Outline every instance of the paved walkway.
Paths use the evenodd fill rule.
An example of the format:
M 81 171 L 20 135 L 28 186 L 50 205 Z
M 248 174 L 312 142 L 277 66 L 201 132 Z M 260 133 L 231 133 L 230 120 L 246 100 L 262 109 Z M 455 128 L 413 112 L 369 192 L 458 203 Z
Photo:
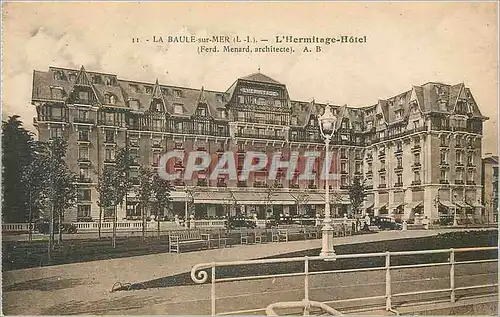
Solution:
M 78 302 L 85 303 L 109 298 L 122 299 L 129 303 L 136 297 L 135 293 L 122 292 L 109 294 L 112 285 L 117 281 L 132 283 L 156 279 L 190 271 L 193 265 L 204 262 L 252 259 L 321 247 L 321 240 L 296 241 L 285 243 L 270 243 L 262 245 L 240 245 L 222 249 L 216 249 L 176 254 L 166 253 L 81 263 L 68 264 L 49 267 L 34 268 L 3 272 L 3 295 L 4 313 L 11 314 L 56 314 L 59 306 L 62 308 L 65 304 Z M 334 244 L 339 245 L 352 244 L 377 241 L 430 236 L 443 232 L 457 231 L 452 229 L 443 229 L 439 230 L 389 231 L 372 234 L 334 238 Z M 49 307 L 53 310 L 43 310 Z

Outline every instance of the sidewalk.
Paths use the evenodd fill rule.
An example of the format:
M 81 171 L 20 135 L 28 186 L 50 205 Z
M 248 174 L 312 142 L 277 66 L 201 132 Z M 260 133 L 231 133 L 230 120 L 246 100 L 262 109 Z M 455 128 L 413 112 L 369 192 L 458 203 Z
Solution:
M 133 283 L 151 280 L 182 273 L 189 272 L 193 266 L 199 263 L 218 261 L 229 261 L 251 259 L 321 247 L 321 240 L 317 240 L 296 241 L 285 243 L 269 243 L 261 245 L 239 245 L 223 249 L 216 249 L 176 254 L 167 253 L 97 261 L 11 271 L 3 273 L 3 295 L 4 313 L 13 314 L 53 314 L 59 311 L 67 311 L 67 307 L 86 307 L 86 312 L 99 310 L 92 305 L 103 305 L 103 310 L 109 309 L 110 301 L 117 301 L 113 305 L 120 306 L 124 303 L 131 305 L 136 302 L 138 306 L 145 306 L 145 300 L 166 300 L 165 295 L 174 300 L 181 298 L 183 293 L 189 294 L 193 291 L 186 287 L 178 287 L 171 289 L 150 290 L 146 291 L 108 293 L 115 282 Z M 389 231 L 372 234 L 334 238 L 335 245 L 341 245 L 430 236 L 445 232 L 458 231 L 449 229 L 439 230 Z M 202 288 L 209 287 L 205 284 Z M 193 295 L 185 295 L 189 298 Z M 203 290 L 197 288 L 198 292 Z

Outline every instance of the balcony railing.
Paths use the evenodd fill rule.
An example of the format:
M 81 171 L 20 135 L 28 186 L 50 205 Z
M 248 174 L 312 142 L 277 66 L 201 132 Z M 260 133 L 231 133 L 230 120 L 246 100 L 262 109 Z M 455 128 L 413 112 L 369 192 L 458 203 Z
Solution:
M 464 184 L 464 181 L 462 180 L 455 180 L 455 184 L 462 185 Z
M 256 133 L 249 132 L 245 132 L 243 133 L 237 132 L 235 135 L 236 137 L 247 138 L 267 139 L 274 140 L 285 140 L 285 136 L 279 135 L 268 135 Z
M 74 118 L 73 121 L 74 123 L 87 124 L 91 124 L 91 125 L 95 124 L 95 120 L 91 118 Z
M 309 184 L 308 187 L 310 189 L 317 189 L 317 185 L 313 184 Z
M 247 187 L 247 182 L 243 181 L 238 181 L 237 183 L 237 187 Z
M 378 188 L 386 188 L 386 184 L 380 184 L 379 183 Z
M 396 183 L 395 182 L 394 187 L 403 187 L 403 183 Z
M 401 137 L 412 134 L 420 132 L 427 131 L 427 125 L 424 125 L 424 126 L 417 128 L 400 132 L 401 133 L 394 133 L 390 135 L 382 137 L 376 137 L 372 138 L 371 144 L 386 141 L 391 140 L 395 138 Z
M 298 189 L 300 187 L 299 184 L 291 184 L 290 183 L 289 188 L 295 189 Z
M 78 178 L 78 182 L 81 183 L 90 183 L 92 182 L 90 178 L 88 177 L 81 176 Z
M 266 188 L 268 187 L 266 183 L 265 182 L 261 182 L 257 181 L 253 183 L 253 187 L 260 188 Z
M 439 184 L 449 184 L 449 181 L 447 180 L 442 180 L 442 178 L 439 182 L 441 183 Z
M 416 186 L 421 185 L 422 184 L 421 180 L 415 181 L 416 180 L 412 181 L 411 185 Z
M 476 185 L 475 181 L 467 181 L 466 184 L 469 185 Z
M 403 170 L 403 166 L 402 165 L 400 166 L 396 166 L 394 170 L 396 171 L 400 171 Z
M 36 123 L 43 122 L 57 122 L 64 123 L 68 122 L 68 118 L 65 116 L 46 116 L 40 115 L 38 118 L 34 118 L 34 120 L 36 119 Z
M 217 182 L 217 187 L 227 187 L 227 183 L 223 182 Z

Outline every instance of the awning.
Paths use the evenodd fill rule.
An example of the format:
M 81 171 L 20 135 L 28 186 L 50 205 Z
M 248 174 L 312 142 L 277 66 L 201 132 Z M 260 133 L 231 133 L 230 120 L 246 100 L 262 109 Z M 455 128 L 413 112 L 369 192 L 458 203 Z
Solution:
M 296 200 L 288 193 L 274 193 L 269 200 L 267 193 L 249 192 L 241 192 L 237 193 L 233 193 L 237 204 L 265 205 L 267 204 L 274 205 L 292 205 L 296 204 Z
M 391 204 L 389 208 L 391 209 L 395 209 L 405 204 L 402 202 L 396 202 L 392 204 L 392 206 Z
M 374 202 L 367 202 L 365 201 L 362 206 L 363 211 L 364 210 L 372 208 L 374 206 Z
M 170 195 L 172 202 L 184 202 L 186 199 L 186 193 L 183 191 L 171 191 Z
M 455 205 L 449 201 L 444 200 L 440 200 L 439 203 L 444 206 L 448 208 L 455 208 Z
M 375 209 L 380 209 L 384 207 L 387 207 L 388 203 L 387 202 L 385 203 L 378 203 L 380 204 L 376 206 Z
M 194 199 L 195 203 L 201 203 L 222 204 L 230 204 L 234 201 L 233 200 L 229 192 L 198 192 L 200 193 L 195 193 L 195 195 Z
M 310 193 L 312 194 L 309 194 L 309 203 L 317 205 L 318 204 L 325 204 L 325 200 L 324 196 L 319 194 L 314 193 Z
M 477 202 L 473 202 L 471 205 L 475 208 L 484 208 L 486 207 L 481 204 L 482 203 Z
M 406 205 L 411 209 L 413 209 L 417 207 L 422 206 L 423 202 L 424 201 L 417 201 L 415 202 L 410 202 Z

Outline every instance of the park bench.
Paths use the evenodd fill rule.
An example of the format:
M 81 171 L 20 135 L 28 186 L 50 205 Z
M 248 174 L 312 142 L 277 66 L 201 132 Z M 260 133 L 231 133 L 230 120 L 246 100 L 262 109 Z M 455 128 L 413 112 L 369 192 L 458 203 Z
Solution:
M 314 227 L 305 227 L 301 229 L 304 236 L 304 240 L 311 239 L 318 239 L 318 229 L 320 228 Z
M 257 229 L 240 229 L 240 233 L 241 237 L 240 242 L 241 244 L 260 243 L 262 243 L 266 242 L 266 236 L 265 232 L 263 232 Z
M 279 242 L 283 240 L 283 241 L 288 242 L 288 229 L 273 229 L 272 232 L 272 242 Z
M 208 249 L 210 244 L 210 234 L 203 233 L 198 229 L 187 230 L 177 231 L 169 234 L 169 252 L 174 252 L 179 253 L 181 246 L 192 245 L 197 245 L 202 247 L 200 248 L 204 248 Z
M 209 247 L 211 247 L 211 242 L 216 242 L 218 248 L 225 247 L 227 247 L 228 233 L 227 229 L 222 229 L 218 228 L 220 229 L 215 229 L 210 232 L 209 241 Z

